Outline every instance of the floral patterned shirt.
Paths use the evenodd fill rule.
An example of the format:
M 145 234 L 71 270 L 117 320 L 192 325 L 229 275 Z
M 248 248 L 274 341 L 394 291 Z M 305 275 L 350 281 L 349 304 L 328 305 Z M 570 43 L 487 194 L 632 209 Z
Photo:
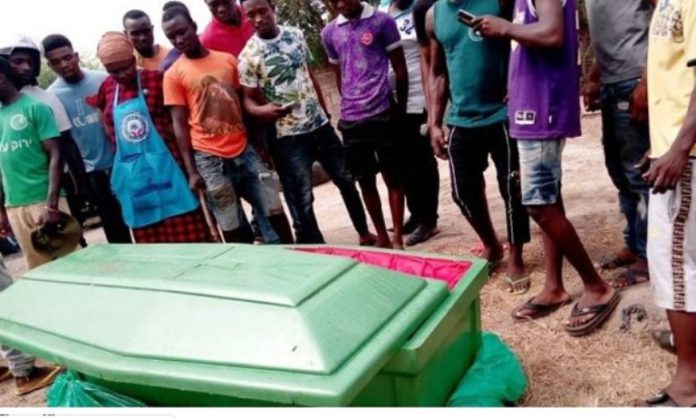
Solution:
M 252 88 L 260 88 L 269 102 L 292 106 L 291 113 L 277 121 L 276 125 L 278 138 L 309 133 L 328 123 L 328 119 L 320 104 L 317 93 L 311 80 L 308 65 L 311 54 L 301 31 L 295 28 L 281 26 L 278 36 L 273 39 L 262 39 L 255 35 L 250 39 L 238 59 L 241 85 Z

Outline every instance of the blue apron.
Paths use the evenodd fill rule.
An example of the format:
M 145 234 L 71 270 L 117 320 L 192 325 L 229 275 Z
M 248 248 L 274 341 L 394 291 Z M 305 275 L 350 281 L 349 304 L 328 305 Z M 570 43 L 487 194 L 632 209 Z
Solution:
M 121 205 L 124 221 L 130 228 L 139 228 L 154 224 L 168 218 L 190 212 L 198 208 L 199 203 L 190 190 L 187 179 L 174 159 L 161 136 L 157 131 L 150 115 L 142 90 L 138 75 L 138 97 L 118 104 L 119 88 L 117 84 L 113 107 L 113 118 L 117 144 L 117 149 L 111 179 L 111 187 Z

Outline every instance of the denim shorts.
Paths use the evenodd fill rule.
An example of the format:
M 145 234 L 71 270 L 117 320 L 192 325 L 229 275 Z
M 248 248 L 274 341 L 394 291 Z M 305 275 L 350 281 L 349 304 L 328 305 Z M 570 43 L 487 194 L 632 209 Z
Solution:
M 549 140 L 525 140 L 517 140 L 520 160 L 521 182 L 522 202 L 525 206 L 550 205 L 557 203 L 561 192 L 562 168 L 562 152 L 565 145 L 565 139 Z

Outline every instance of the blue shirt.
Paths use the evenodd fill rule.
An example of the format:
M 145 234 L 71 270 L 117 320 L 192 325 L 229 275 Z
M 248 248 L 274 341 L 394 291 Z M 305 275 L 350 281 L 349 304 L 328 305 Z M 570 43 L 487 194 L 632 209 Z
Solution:
M 72 123 L 71 133 L 81 153 L 87 173 L 112 168 L 115 152 L 114 146 L 108 141 L 106 133 L 100 119 L 98 109 L 88 104 L 86 99 L 97 95 L 100 87 L 107 74 L 99 71 L 83 70 L 85 77 L 77 84 L 67 84 L 63 79 L 59 78 L 49 87 L 48 91 L 56 95 L 65 108 Z

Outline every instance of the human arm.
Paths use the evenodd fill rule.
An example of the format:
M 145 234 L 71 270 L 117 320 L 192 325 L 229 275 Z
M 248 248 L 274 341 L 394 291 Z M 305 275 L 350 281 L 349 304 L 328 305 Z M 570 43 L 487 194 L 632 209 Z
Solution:
M 583 98 L 583 103 L 587 111 L 595 111 L 600 109 L 600 74 L 599 67 L 596 60 L 593 60 L 585 85 L 582 92 Z
M 434 13 L 431 8 L 426 17 L 426 32 L 430 39 L 431 60 L 430 73 L 428 78 L 429 82 L 430 100 L 429 131 L 431 140 L 431 144 L 435 155 L 442 159 L 447 159 L 447 153 L 446 151 L 447 143 L 443 128 L 445 109 L 447 104 L 448 96 L 447 92 L 449 88 L 444 50 L 434 35 Z
M 389 52 L 389 59 L 395 75 L 396 85 L 397 106 L 397 110 L 400 115 L 406 114 L 406 109 L 408 97 L 408 72 L 403 51 L 403 47 L 399 46 L 398 48 L 394 49 Z
M 652 187 L 654 193 L 663 193 L 676 187 L 687 165 L 691 151 L 696 143 L 696 86 L 691 93 L 690 101 L 684 122 L 678 134 L 676 139 L 666 154 L 654 161 L 649 170 L 645 173 L 643 177 L 650 187 Z
M 536 0 L 536 11 L 539 21 L 528 24 L 516 24 L 499 17 L 487 15 L 479 17 L 473 21 L 474 28 L 484 36 L 490 38 L 510 38 L 525 46 L 540 48 L 561 48 L 564 42 L 563 13 L 563 7 L 560 0 Z
M 43 151 L 47 154 L 49 161 L 49 188 L 45 206 L 45 210 L 37 222 L 41 225 L 48 225 L 57 223 L 60 219 L 58 207 L 58 203 L 60 194 L 60 182 L 62 174 L 63 163 L 60 148 L 60 138 L 56 138 L 46 139 L 42 141 L 42 145 Z
M 276 103 L 267 103 L 258 87 L 251 87 L 243 86 L 240 93 L 243 98 L 244 107 L 247 113 L 252 116 L 267 122 L 274 122 L 290 113 L 292 109 L 284 107 L 280 104 Z
M 316 76 L 312 70 L 310 70 L 309 73 L 311 81 L 317 94 L 320 105 L 329 119 L 331 119 L 331 116 L 328 110 L 324 96 L 320 84 L 316 78 Z
M 189 187 L 195 193 L 201 192 L 205 190 L 205 184 L 196 167 L 194 159 L 188 122 L 189 118 L 189 110 L 184 106 L 171 106 L 170 110 L 175 138 L 189 181 Z

